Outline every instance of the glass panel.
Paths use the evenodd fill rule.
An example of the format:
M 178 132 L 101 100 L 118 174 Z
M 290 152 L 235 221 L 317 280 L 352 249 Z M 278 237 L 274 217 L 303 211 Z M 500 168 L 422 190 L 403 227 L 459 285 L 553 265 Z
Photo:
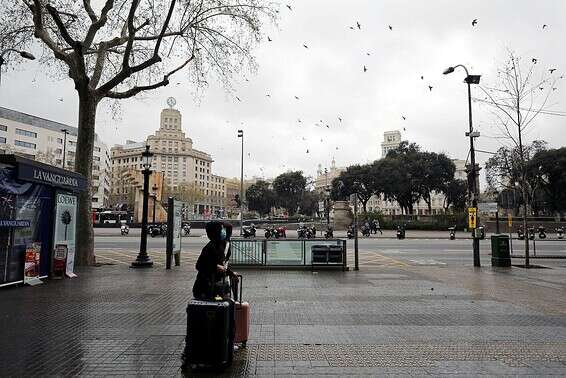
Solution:
M 312 239 L 310 240 L 305 240 L 305 248 L 306 260 L 305 264 L 310 265 L 312 261 L 312 246 L 317 245 L 342 245 L 342 240 L 331 240 L 321 239 L 315 240 L 317 239 Z
M 304 265 L 303 246 L 303 240 L 268 240 L 266 243 L 266 255 L 267 265 Z

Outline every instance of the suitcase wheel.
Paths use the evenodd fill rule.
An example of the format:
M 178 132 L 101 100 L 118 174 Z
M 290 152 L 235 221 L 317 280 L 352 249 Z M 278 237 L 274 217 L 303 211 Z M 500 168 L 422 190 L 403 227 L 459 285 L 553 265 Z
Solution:
M 242 344 L 242 348 L 246 348 L 247 344 L 247 341 L 243 341 Z

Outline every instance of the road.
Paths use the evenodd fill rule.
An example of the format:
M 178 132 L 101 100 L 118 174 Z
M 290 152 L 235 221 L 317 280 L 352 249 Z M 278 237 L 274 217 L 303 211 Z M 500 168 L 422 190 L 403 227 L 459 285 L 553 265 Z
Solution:
M 472 259 L 471 240 L 467 239 L 450 240 L 443 238 L 406 239 L 402 240 L 372 236 L 371 238 L 359 238 L 360 265 L 471 265 Z M 95 241 L 95 246 L 98 256 L 109 261 L 117 260 L 129 263 L 136 255 L 139 248 L 139 236 L 133 234 L 129 236 L 96 236 Z M 190 263 L 194 261 L 202 248 L 208 240 L 198 229 L 192 236 L 183 238 L 182 245 L 182 251 L 183 259 Z M 540 241 L 536 240 L 536 256 L 546 255 L 561 256 L 566 257 L 566 241 L 550 240 Z M 165 238 L 161 237 L 152 238 L 148 237 L 148 250 L 151 256 L 157 261 L 162 261 L 165 253 Z M 482 264 L 486 266 L 490 265 L 490 240 L 485 240 L 480 242 L 481 258 Z M 566 266 L 566 260 L 548 259 L 535 259 L 532 263 L 541 265 L 559 265 Z M 520 256 L 524 255 L 524 245 L 522 241 L 512 240 L 514 255 Z M 349 264 L 353 265 L 353 255 L 354 245 L 353 240 L 348 240 L 347 244 Z M 512 263 L 517 264 L 523 263 L 523 259 L 515 258 Z M 533 256 L 532 243 L 531 244 L 531 256 Z M 445 235 L 439 232 L 439 236 Z

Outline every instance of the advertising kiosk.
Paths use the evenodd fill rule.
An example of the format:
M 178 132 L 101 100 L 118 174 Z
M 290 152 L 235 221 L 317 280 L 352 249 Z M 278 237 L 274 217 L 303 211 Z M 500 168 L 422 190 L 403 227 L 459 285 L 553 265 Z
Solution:
M 78 199 L 78 192 L 89 189 L 85 178 L 79 174 L 22 157 L 13 155 L 0 155 L 0 287 L 22 283 L 34 284 L 49 276 L 54 277 L 73 276 L 76 222 Z

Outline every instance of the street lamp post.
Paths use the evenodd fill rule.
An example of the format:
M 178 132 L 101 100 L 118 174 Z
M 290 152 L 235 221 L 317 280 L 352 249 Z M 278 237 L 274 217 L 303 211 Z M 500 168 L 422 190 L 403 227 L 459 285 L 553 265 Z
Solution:
M 471 166 L 469 174 L 468 183 L 468 189 L 472 207 L 473 208 L 477 209 L 477 200 L 479 196 L 479 188 L 477 178 L 477 170 L 475 160 L 474 138 L 479 137 L 479 132 L 473 132 L 471 97 L 471 84 L 479 84 L 480 79 L 480 75 L 470 75 L 467 69 L 464 65 L 459 64 L 448 68 L 442 73 L 446 75 L 454 72 L 455 68 L 462 67 L 466 73 L 466 77 L 464 81 L 467 85 L 468 93 L 469 128 L 469 132 L 466 133 L 470 140 L 470 160 Z M 475 267 L 480 267 L 480 242 L 479 237 L 474 229 L 473 238 L 473 258 Z M 476 210 L 476 224 L 479 224 L 478 212 Z
M 68 131 L 67 129 L 62 129 L 60 130 L 64 133 L 63 148 L 63 159 L 62 168 L 65 169 L 66 159 L 66 143 Z
M 11 52 L 15 52 L 19 54 L 22 58 L 30 60 L 35 60 L 35 56 L 30 53 L 26 51 L 9 48 L 4 50 L 0 53 L 0 84 L 1 82 L 1 67 L 6 61 L 4 57 L 5 56 Z
M 328 170 L 329 169 L 325 168 L 325 213 L 326 217 L 327 227 L 330 225 L 330 202 L 329 193 L 330 191 L 328 185 Z
M 243 235 L 243 209 L 244 197 L 244 193 L 243 186 L 244 188 L 243 179 L 243 172 L 244 150 L 244 135 L 243 130 L 238 130 L 238 138 L 241 138 L 241 170 L 240 191 L 240 235 Z
M 146 144 L 145 150 L 142 154 L 142 159 L 143 169 L 142 173 L 144 178 L 143 187 L 142 223 L 140 246 L 140 250 L 136 260 L 132 262 L 131 267 L 134 268 L 144 268 L 153 266 L 153 262 L 147 253 L 147 238 L 148 208 L 149 186 L 149 177 L 152 173 L 151 169 L 151 165 L 153 154 L 150 150 L 150 146 Z

